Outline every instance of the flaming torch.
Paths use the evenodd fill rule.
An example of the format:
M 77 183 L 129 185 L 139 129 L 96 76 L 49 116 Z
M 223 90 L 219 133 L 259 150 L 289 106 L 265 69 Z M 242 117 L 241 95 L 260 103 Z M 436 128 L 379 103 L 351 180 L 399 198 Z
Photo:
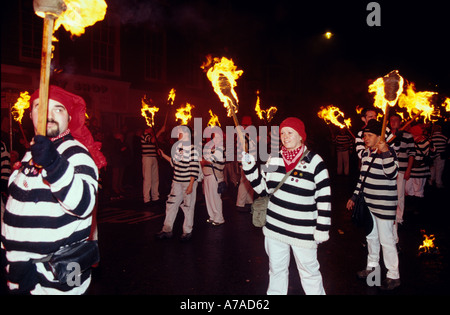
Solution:
M 154 128 L 154 119 L 155 113 L 159 111 L 159 108 L 154 106 L 150 107 L 145 101 L 145 97 L 141 99 L 142 108 L 141 106 L 141 115 L 145 118 L 146 122 L 146 123 L 149 127 Z
M 398 70 L 393 70 L 388 74 L 383 77 L 379 78 L 373 83 L 369 87 L 369 92 L 371 93 L 375 92 L 374 101 L 374 106 L 379 108 L 383 110 L 384 115 L 382 128 L 381 135 L 380 139 L 384 139 L 387 123 L 388 117 L 389 107 L 395 106 L 398 99 L 403 90 L 403 78 L 399 74 Z
M 236 114 L 238 111 L 238 97 L 233 87 L 237 86 L 236 80 L 243 74 L 243 70 L 236 70 L 237 68 L 234 64 L 233 60 L 224 57 L 220 58 L 212 58 L 211 56 L 207 56 L 207 61 L 200 67 L 207 72 L 207 77 L 211 82 L 215 92 L 217 94 L 227 110 L 227 116 L 233 118 L 236 128 L 239 124 Z M 237 128 L 241 143 L 242 143 L 245 148 L 245 140 L 241 129 Z
M 164 122 L 164 126 L 166 125 L 167 119 L 169 112 L 171 106 L 173 105 L 176 94 L 176 90 L 173 88 L 172 88 L 169 93 L 167 101 L 168 108 L 169 107 L 166 114 Z
M 270 123 L 277 111 L 277 107 L 273 106 L 266 110 L 262 110 L 260 106 L 260 100 L 259 91 L 257 91 L 257 98 L 255 107 L 255 111 L 260 120 L 264 120 L 267 122 L 265 123 Z
M 207 126 L 217 126 L 221 127 L 221 125 L 220 123 L 217 115 L 213 113 L 211 109 L 210 108 L 209 113 L 211 117 L 207 124 Z
M 25 109 L 29 108 L 30 104 L 29 102 L 30 98 L 28 91 L 20 92 L 20 96 L 17 100 L 15 104 L 11 108 L 11 113 L 13 117 L 19 124 L 20 129 L 24 140 L 27 145 L 29 144 L 29 143 L 25 135 L 22 125 L 22 120 Z
M 406 92 L 400 96 L 399 101 L 399 107 L 405 108 L 411 117 L 417 117 L 417 115 L 423 116 L 425 121 L 427 120 L 432 121 L 431 115 L 438 115 L 437 111 L 431 105 L 431 99 L 433 95 L 437 94 L 436 92 L 424 91 L 416 92 L 414 83 L 410 83 L 407 87 Z
M 97 21 L 103 19 L 106 11 L 106 3 L 102 0 L 89 1 L 85 0 L 34 0 L 33 3 L 35 13 L 44 19 L 41 62 L 39 97 L 39 102 L 37 130 L 37 135 L 46 135 L 47 116 L 48 104 L 48 92 L 50 76 L 50 67 L 52 55 L 52 39 L 54 30 L 58 29 L 61 24 L 74 35 L 80 35 L 84 32 L 84 27 L 92 25 Z M 95 17 L 91 17 L 97 9 L 100 9 L 101 14 L 95 14 Z M 73 33 L 72 28 L 76 33 Z
M 317 113 L 318 117 L 322 119 L 328 124 L 332 123 L 332 124 L 337 126 L 342 129 L 346 127 L 348 131 L 353 138 L 355 138 L 354 134 L 352 133 L 350 129 L 351 125 L 351 118 L 345 119 L 343 119 L 344 123 L 342 123 L 337 119 L 340 117 L 344 118 L 344 113 L 337 107 L 333 106 L 334 105 L 330 105 L 325 108 L 323 106 L 321 107 L 319 112 Z
M 191 119 L 192 118 L 191 111 L 194 107 L 194 106 L 188 103 L 187 102 L 185 107 L 182 107 L 176 110 L 175 117 L 176 117 L 175 121 L 180 120 L 182 125 L 187 125 Z
M 50 70 L 52 42 L 54 23 L 58 17 L 66 8 L 65 3 L 61 0 L 34 0 L 33 4 L 36 14 L 44 18 L 42 49 L 41 62 L 40 82 L 39 95 L 39 101 L 37 131 L 37 135 L 46 135 L 48 101 L 48 93 L 50 74 Z

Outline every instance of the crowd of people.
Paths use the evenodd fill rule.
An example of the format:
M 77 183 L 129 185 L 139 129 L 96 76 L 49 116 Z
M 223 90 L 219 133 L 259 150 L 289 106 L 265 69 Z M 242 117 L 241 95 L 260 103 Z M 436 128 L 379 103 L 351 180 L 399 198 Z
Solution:
M 269 259 L 269 281 L 268 294 L 287 294 L 290 252 L 294 254 L 303 289 L 308 294 L 325 294 L 317 255 L 318 245 L 328 240 L 331 223 L 331 199 L 332 191 L 329 171 L 322 156 L 307 146 L 307 133 L 303 121 L 296 117 L 287 117 L 279 126 L 280 149 L 262 167 L 258 157 L 249 150 L 238 151 L 230 161 L 227 157 L 224 134 L 210 126 L 210 137 L 202 144 L 192 143 L 192 129 L 182 125 L 168 132 L 165 125 L 158 130 L 152 127 L 137 131 L 115 130 L 109 135 L 103 135 L 94 120 L 90 122 L 89 129 L 85 123 L 86 104 L 82 98 L 53 85 L 49 92 L 49 110 L 46 136 L 36 134 L 22 158 L 17 161 L 11 161 L 7 146 L 2 140 L 2 250 L 9 288 L 12 293 L 29 294 L 85 293 L 91 280 L 89 267 L 79 273 L 79 285 L 74 286 L 57 278 L 48 259 L 62 248 L 96 239 L 96 214 L 98 203 L 124 198 L 127 185 L 139 190 L 143 211 L 165 210 L 165 219 L 160 231 L 155 234 L 156 241 L 173 238 L 173 226 L 180 208 L 184 213 L 181 240 L 187 242 L 192 239 L 198 188 L 202 190 L 208 214 L 207 223 L 217 227 L 226 224 L 221 197 L 227 188 L 236 192 L 236 211 L 249 212 L 256 197 L 268 196 L 266 222 L 263 228 L 265 250 Z M 406 195 L 423 201 L 425 184 L 434 185 L 439 189 L 445 185 L 442 176 L 448 152 L 449 141 L 437 123 L 430 130 L 420 123 L 403 128 L 399 114 L 389 116 L 389 126 L 384 131 L 374 108 L 367 108 L 361 113 L 364 125 L 355 138 L 344 129 L 334 138 L 337 154 L 337 176 L 347 176 L 352 168 L 349 157 L 354 153 L 358 156 L 360 174 L 353 194 L 348 201 L 347 208 L 351 210 L 361 189 L 370 212 L 373 225 L 367 234 L 368 254 L 366 267 L 357 273 L 360 278 L 366 278 L 380 263 L 380 249 L 388 272 L 382 288 L 391 290 L 401 285 L 398 264 L 398 225 L 403 223 Z M 38 121 L 39 94 L 37 90 L 31 97 L 31 118 L 36 132 Z M 252 125 L 251 117 L 244 116 L 241 123 L 243 130 Z

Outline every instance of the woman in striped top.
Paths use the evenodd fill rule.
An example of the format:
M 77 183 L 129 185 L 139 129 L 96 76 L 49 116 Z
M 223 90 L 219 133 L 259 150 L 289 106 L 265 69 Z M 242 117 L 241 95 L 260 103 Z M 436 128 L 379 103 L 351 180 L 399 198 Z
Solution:
M 366 236 L 368 248 L 367 268 L 357 273 L 360 278 L 366 278 L 374 269 L 379 267 L 380 251 L 380 244 L 382 248 L 384 261 L 387 270 L 387 277 L 383 283 L 382 289 L 392 289 L 400 285 L 400 277 L 398 267 L 398 257 L 394 235 L 394 220 L 396 219 L 397 199 L 397 188 L 396 179 L 398 171 L 398 162 L 394 149 L 388 146 L 385 141 L 380 140 L 381 136 L 381 123 L 375 120 L 370 120 L 364 130 L 364 141 L 367 148 L 362 154 L 361 165 L 361 173 L 355 190 L 352 197 L 347 203 L 347 209 L 351 210 L 360 191 L 362 181 L 365 176 L 373 159 L 373 161 L 365 181 L 363 191 L 363 195 L 374 223 L 372 231 Z
M 81 273 L 79 283 L 61 283 L 54 277 L 48 264 L 43 262 L 32 262 L 55 252 L 64 246 L 83 241 L 89 237 L 92 223 L 92 212 L 95 205 L 98 182 L 98 168 L 92 157 L 98 155 L 90 145 L 94 140 L 84 124 L 85 110 L 86 106 L 82 98 L 52 85 L 49 92 L 47 136 L 38 135 L 33 138 L 31 147 L 12 174 L 9 181 L 9 197 L 2 227 L 2 248 L 6 249 L 8 286 L 12 292 L 38 294 L 84 294 L 90 283 L 90 269 Z M 29 98 L 32 104 L 31 117 L 36 130 L 39 104 L 38 90 Z
M 299 118 L 289 117 L 280 124 L 280 135 L 283 146 L 278 156 L 271 157 L 266 164 L 266 172 L 258 170 L 255 160 L 249 154 L 244 154 L 243 169 L 254 190 L 259 194 L 271 194 L 287 172 L 294 169 L 283 185 L 272 195 L 268 204 L 266 223 L 262 230 L 265 236 L 265 246 L 269 259 L 269 280 L 268 294 L 287 294 L 288 288 L 288 271 L 291 248 L 293 252 L 299 272 L 303 289 L 306 294 L 325 294 L 317 256 L 317 244 L 328 240 L 331 221 L 331 192 L 328 172 L 322 159 L 317 153 L 309 152 L 299 164 L 300 159 L 307 149 L 304 143 L 306 139 L 306 134 L 303 122 Z

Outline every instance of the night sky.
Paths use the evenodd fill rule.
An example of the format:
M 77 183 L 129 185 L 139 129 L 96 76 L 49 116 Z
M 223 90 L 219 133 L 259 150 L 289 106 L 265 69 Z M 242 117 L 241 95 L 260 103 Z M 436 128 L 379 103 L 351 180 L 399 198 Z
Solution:
M 368 1 L 293 1 L 284 0 L 270 1 L 228 0 L 214 1 L 202 0 L 180 1 L 165 1 L 165 6 L 153 1 L 125 0 L 108 1 L 108 6 L 121 7 L 123 23 L 152 23 L 157 27 L 166 29 L 188 42 L 203 48 L 205 53 L 233 58 L 239 69 L 244 69 L 244 74 L 238 81 L 239 94 L 245 101 L 247 93 L 241 85 L 260 89 L 263 97 L 265 82 L 260 82 L 261 78 L 267 75 L 267 65 L 275 66 L 277 70 L 267 76 L 272 79 L 272 87 L 279 87 L 286 96 L 282 99 L 270 99 L 269 95 L 266 102 L 288 107 L 301 96 L 302 100 L 315 108 L 328 103 L 353 110 L 356 105 L 370 105 L 371 95 L 366 92 L 371 81 L 395 69 L 407 80 L 415 82 L 418 90 L 431 90 L 450 96 L 450 65 L 448 57 L 448 41 L 450 30 L 448 19 L 448 5 L 443 1 L 378 1 L 381 9 L 381 26 L 368 26 L 366 20 L 371 11 L 367 10 Z M 329 30 L 335 35 L 328 40 L 322 35 Z

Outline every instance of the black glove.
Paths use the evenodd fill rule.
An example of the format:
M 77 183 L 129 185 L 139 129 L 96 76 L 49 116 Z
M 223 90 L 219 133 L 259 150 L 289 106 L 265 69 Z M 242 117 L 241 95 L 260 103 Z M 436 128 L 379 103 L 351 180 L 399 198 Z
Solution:
M 48 169 L 57 164 L 61 157 L 54 144 L 48 137 L 40 135 L 36 135 L 34 138 L 34 143 L 31 147 L 32 158 L 35 163 L 41 166 L 48 171 Z

